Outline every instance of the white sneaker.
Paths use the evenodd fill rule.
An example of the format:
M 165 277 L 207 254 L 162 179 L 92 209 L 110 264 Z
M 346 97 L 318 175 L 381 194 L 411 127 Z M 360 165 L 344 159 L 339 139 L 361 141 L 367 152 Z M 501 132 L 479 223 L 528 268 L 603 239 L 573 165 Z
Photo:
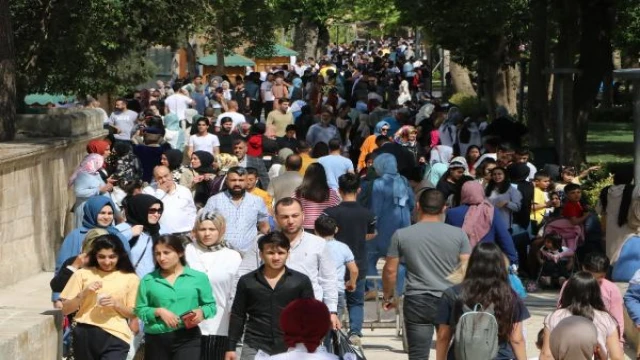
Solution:
M 359 335 L 354 334 L 350 336 L 349 335 L 349 340 L 354 346 L 361 347 L 361 339 Z

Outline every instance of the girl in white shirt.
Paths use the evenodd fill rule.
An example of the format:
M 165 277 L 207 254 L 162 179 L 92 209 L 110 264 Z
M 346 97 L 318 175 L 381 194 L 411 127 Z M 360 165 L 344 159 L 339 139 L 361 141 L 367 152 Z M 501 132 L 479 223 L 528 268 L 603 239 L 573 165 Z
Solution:
M 205 273 L 208 277 L 212 287 L 217 309 L 216 315 L 211 319 L 205 320 L 199 324 L 203 339 L 201 352 L 203 360 L 224 360 L 229 345 L 228 340 L 228 330 L 230 319 L 235 276 L 241 262 L 241 256 L 237 251 L 227 248 L 224 238 L 226 223 L 221 214 L 203 212 L 197 219 L 193 232 L 194 242 L 186 246 L 185 253 L 188 264 L 191 268 Z

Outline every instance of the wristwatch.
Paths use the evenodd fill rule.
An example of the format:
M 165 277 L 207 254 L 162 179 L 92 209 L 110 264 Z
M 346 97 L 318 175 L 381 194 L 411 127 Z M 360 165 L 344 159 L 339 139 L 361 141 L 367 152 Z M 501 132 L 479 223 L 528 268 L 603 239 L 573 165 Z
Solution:
M 329 313 L 331 314 L 329 315 L 336 315 L 337 317 L 338 313 L 334 311 L 333 311 Z

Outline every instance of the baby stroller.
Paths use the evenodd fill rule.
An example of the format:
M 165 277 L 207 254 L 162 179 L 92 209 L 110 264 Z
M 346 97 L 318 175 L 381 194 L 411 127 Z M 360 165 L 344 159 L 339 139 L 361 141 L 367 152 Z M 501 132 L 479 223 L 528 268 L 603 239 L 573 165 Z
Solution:
M 584 241 L 584 234 L 583 227 L 578 225 L 573 225 L 568 219 L 562 218 L 558 218 L 546 223 L 539 233 L 544 240 L 539 257 L 542 261 L 542 265 L 539 271 L 536 283 L 548 288 L 554 283 L 561 286 L 564 281 L 570 277 L 577 267 L 578 260 L 577 255 L 577 249 Z

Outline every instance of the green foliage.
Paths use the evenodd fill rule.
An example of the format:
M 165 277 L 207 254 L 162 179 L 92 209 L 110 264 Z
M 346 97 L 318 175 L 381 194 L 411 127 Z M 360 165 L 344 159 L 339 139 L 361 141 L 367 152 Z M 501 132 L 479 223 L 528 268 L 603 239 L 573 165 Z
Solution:
M 590 206 L 594 206 L 598 203 L 600 192 L 601 194 L 602 189 L 613 184 L 613 176 L 606 171 L 601 171 L 594 175 L 588 180 L 583 182 L 582 186 L 582 190 L 583 197 L 587 202 Z
M 640 50 L 640 3 L 636 0 L 618 0 L 617 4 L 618 8 L 617 17 L 617 23 L 614 32 L 613 40 L 615 46 L 629 56 L 636 57 Z
M 476 96 L 472 96 L 467 94 L 459 93 L 455 93 L 449 98 L 448 102 L 458 107 L 461 112 L 465 117 L 469 116 L 473 116 L 477 114 L 486 107 Z

